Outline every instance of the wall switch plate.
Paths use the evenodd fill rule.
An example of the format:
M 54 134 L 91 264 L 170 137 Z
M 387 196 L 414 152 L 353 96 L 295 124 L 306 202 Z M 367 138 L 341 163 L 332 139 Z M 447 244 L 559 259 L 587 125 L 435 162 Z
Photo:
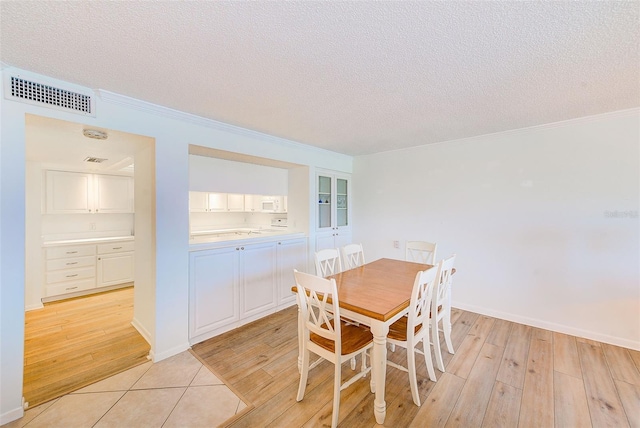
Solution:
M 393 244 L 394 248 L 398 249 L 400 248 L 399 245 L 399 241 L 395 240 L 397 241 L 393 241 Z

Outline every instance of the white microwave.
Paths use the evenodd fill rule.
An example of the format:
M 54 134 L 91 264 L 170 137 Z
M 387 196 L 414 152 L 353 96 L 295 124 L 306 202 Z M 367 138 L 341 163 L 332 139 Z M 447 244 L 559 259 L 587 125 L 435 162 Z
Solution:
M 277 212 L 279 208 L 279 205 L 277 200 L 263 200 L 262 203 L 262 211 L 273 212 Z

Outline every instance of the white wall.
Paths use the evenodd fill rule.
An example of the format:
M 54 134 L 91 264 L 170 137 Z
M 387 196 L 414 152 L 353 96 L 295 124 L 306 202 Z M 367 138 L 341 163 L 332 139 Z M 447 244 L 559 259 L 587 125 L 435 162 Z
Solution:
M 458 272 L 454 281 L 453 306 L 489 315 L 640 350 L 639 201 L 640 158 L 639 153 L 639 110 L 635 109 L 545 126 L 355 158 L 353 186 L 354 204 L 354 242 L 363 242 L 369 260 L 381 257 L 403 258 L 405 240 L 426 240 L 438 243 L 438 259 L 456 252 Z M 401 240 L 401 250 L 393 249 L 393 240 Z
M 152 336 L 152 351 L 155 360 L 161 360 L 188 348 L 188 280 L 189 218 L 188 201 L 189 179 L 189 144 L 304 165 L 311 165 L 351 173 L 352 157 L 298 144 L 277 138 L 181 113 L 128 98 L 100 91 L 96 96 L 96 117 L 88 117 L 8 100 L 0 96 L 1 137 L 0 204 L 2 215 L 0 219 L 0 276 L 1 282 L 0 293 L 0 425 L 22 416 L 21 404 L 24 345 L 25 241 L 25 114 L 32 114 L 146 136 L 155 139 L 152 164 L 147 167 L 155 174 L 155 182 L 150 187 L 155 193 L 149 202 L 154 204 L 150 210 L 155 227 L 145 239 L 145 243 L 156 248 L 145 266 L 155 270 L 147 295 L 138 295 L 139 284 L 136 280 L 136 306 L 140 297 L 152 300 L 153 309 L 142 313 L 135 309 L 135 317 L 152 324 L 144 327 Z M 1 73 L 16 73 L 54 85 L 73 89 L 72 85 L 22 70 L 4 68 Z M 136 234 L 139 233 L 138 206 L 136 202 Z M 136 277 L 138 272 L 139 255 L 136 254 Z M 140 249 L 136 238 L 136 253 Z M 136 201 L 140 194 L 136 188 Z
M 288 185 L 288 171 L 285 169 L 209 157 L 194 155 L 189 155 L 189 164 L 190 190 L 195 191 L 248 194 L 275 195 L 287 195 Z

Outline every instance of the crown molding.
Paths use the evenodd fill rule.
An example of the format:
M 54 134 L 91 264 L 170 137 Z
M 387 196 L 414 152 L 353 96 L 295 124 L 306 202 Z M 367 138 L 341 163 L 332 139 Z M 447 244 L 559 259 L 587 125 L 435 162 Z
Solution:
M 249 129 L 188 113 L 140 100 L 127 96 L 100 89 L 95 90 L 101 101 L 112 104 L 130 108 L 147 113 L 192 124 L 259 140 L 273 143 L 307 151 L 311 150 L 320 153 L 334 155 L 351 156 L 310 145 Z

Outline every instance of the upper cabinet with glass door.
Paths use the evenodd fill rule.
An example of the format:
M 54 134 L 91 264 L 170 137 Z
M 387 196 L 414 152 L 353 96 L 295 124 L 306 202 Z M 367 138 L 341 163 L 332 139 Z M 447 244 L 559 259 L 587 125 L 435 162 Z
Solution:
M 317 230 L 322 231 L 337 230 L 350 227 L 350 177 L 344 174 L 323 172 L 317 173 Z

